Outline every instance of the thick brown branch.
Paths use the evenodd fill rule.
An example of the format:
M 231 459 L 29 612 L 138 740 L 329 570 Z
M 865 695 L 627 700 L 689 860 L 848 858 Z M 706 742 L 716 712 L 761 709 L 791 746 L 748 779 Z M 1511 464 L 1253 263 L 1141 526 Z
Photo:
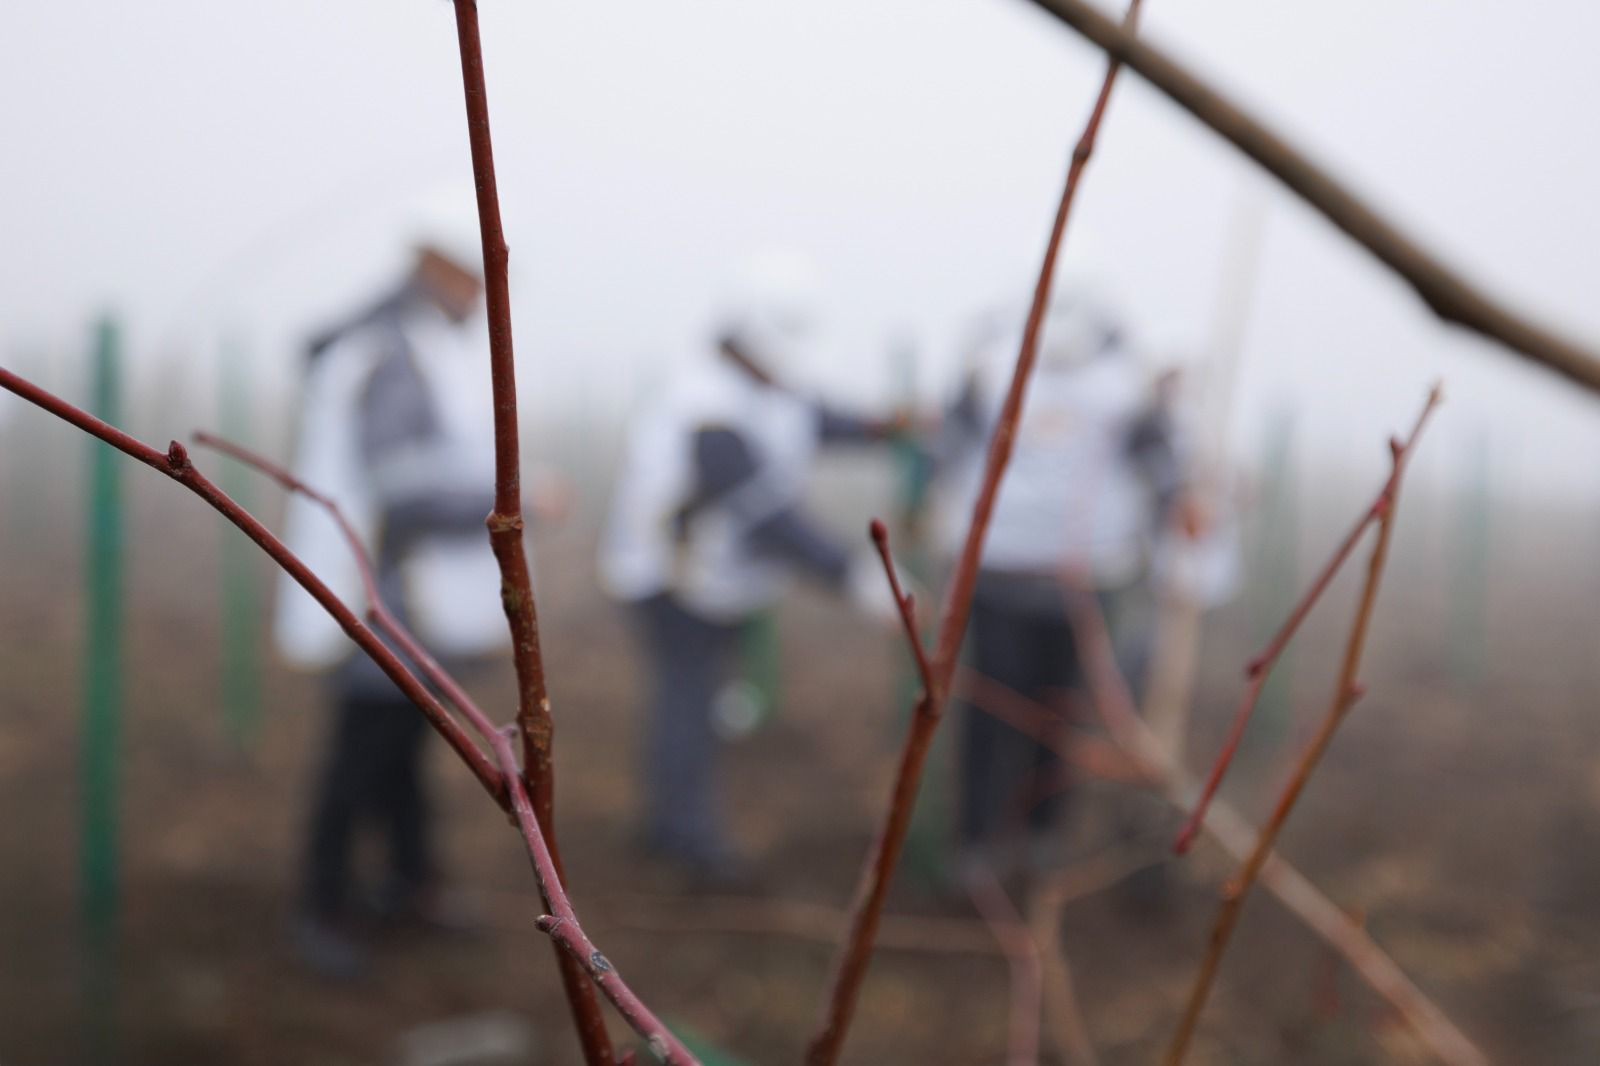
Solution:
M 1437 316 L 1501 344 L 1593 391 L 1600 391 L 1600 356 L 1474 284 L 1344 185 L 1327 170 L 1162 50 L 1140 39 L 1083 0 L 1033 0 L 1040 6 L 1135 72 L 1244 153 L 1402 278 Z
M 871 955 L 875 932 L 910 823 L 922 771 L 953 678 L 976 583 L 978 566 L 993 507 L 1012 451 L 1013 440 L 1035 358 L 1061 242 L 1082 175 L 1091 155 L 1118 71 L 1115 60 L 1109 64 L 1098 95 L 1072 156 L 1035 288 L 1014 373 L 991 442 L 969 530 L 947 592 L 930 669 L 932 682 L 916 705 L 901 752 L 885 820 L 866 859 L 853 904 L 851 929 L 835 960 L 818 1029 L 807 1048 L 809 1066 L 830 1066 L 838 1060 Z M 1130 0 L 1126 22 L 1135 24 L 1141 0 Z
M 1235 754 L 1272 668 L 1303 621 L 1350 554 L 1369 525 L 1382 519 L 1398 489 L 1399 480 L 1405 464 L 1440 396 L 1436 387 L 1430 394 L 1409 435 L 1397 452 L 1388 477 L 1371 504 L 1363 513 L 1323 567 L 1265 649 L 1250 660 L 1246 667 L 1247 686 L 1221 749 L 1206 779 L 1195 807 L 1175 838 L 1173 849 L 1181 855 L 1188 850 L 1197 834 L 1207 806 L 1215 794 Z
M 587 936 L 566 893 L 517 766 L 508 731 L 496 735 L 494 747 L 497 760 L 511 790 L 511 810 L 523 838 L 547 913 L 539 918 L 537 924 L 600 990 L 659 1059 L 675 1066 L 696 1065 L 698 1061 L 637 997 L 610 961 Z
M 501 570 L 501 600 L 511 632 L 514 664 L 518 682 L 518 725 L 524 756 L 523 764 L 533 804 L 559 873 L 561 866 L 554 824 L 553 723 L 540 642 L 538 619 L 523 536 L 518 417 L 508 275 L 508 253 L 500 213 L 476 0 L 454 0 L 470 148 L 477 196 L 489 332 L 496 467 L 495 505 L 487 520 L 492 549 Z M 558 951 L 557 958 L 585 1057 L 590 1066 L 611 1066 L 615 1057 L 590 986 L 569 957 Z
M 1338 680 L 1322 723 L 1312 741 L 1305 747 L 1267 822 L 1261 828 L 1254 848 L 1224 890 L 1223 897 L 1204 957 L 1181 1020 L 1165 1059 L 1169 1066 L 1182 1063 L 1248 892 L 1260 873 L 1289 814 L 1350 708 L 1363 693 L 1357 675 L 1392 533 L 1399 486 L 1407 448 L 1397 440 L 1391 442 L 1393 470 L 1391 490 L 1380 496 L 1377 537 L 1370 557 L 1366 577 L 1346 644 Z M 1418 432 L 1440 396 L 1437 387 L 1431 393 L 1418 423 Z
M 518 718 L 535 805 L 548 831 L 550 820 L 550 708 L 539 637 L 538 622 L 523 537 L 518 418 L 508 279 L 508 252 L 500 214 L 476 4 L 475 0 L 454 0 L 467 118 L 483 251 L 484 280 L 489 333 L 496 465 L 494 510 L 487 520 L 491 543 L 502 573 L 502 600 L 511 630 L 519 699 Z

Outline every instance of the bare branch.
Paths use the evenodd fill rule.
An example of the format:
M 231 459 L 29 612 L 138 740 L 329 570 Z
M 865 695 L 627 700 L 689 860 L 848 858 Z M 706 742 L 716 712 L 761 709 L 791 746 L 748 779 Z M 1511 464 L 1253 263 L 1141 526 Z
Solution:
M 397 619 L 382 601 L 369 552 L 335 500 L 303 482 L 281 466 L 251 450 L 213 434 L 200 431 L 193 434 L 194 443 L 214 449 L 266 474 L 288 491 L 302 495 L 324 508 L 335 521 L 355 557 L 366 595 L 369 620 L 395 642 L 426 679 L 441 691 L 469 722 L 486 744 L 493 745 L 498 728 L 455 680 Z
M 1149 785 L 1150 779 L 1144 766 L 1114 745 L 1086 732 L 1068 732 L 1065 736 L 1053 726 L 1060 716 L 999 681 L 964 667 L 957 675 L 956 689 L 975 709 L 996 719 L 1045 746 L 1053 749 L 1069 767 L 1083 771 L 1101 779 Z
M 1350 915 L 1333 903 L 1276 852 L 1269 852 L 1261 873 L 1261 883 L 1313 931 L 1339 952 L 1368 985 L 1388 1000 L 1442 1061 L 1458 1066 L 1486 1066 L 1488 1060 L 1433 1002 L 1419 990 Z M 1071 621 L 1095 704 L 1111 734 L 1124 749 L 1147 765 L 1152 776 L 1162 783 L 1164 797 L 1176 808 L 1187 811 L 1198 789 L 1137 714 L 1127 683 L 1116 663 L 1105 622 L 1093 597 L 1074 597 Z M 1205 814 L 1203 826 L 1229 854 L 1241 862 L 1253 851 L 1258 831 L 1219 798 L 1213 801 Z
M 968 890 L 976 908 L 987 924 L 1006 957 L 1010 973 L 1011 1010 L 1007 1066 L 1034 1066 L 1038 1061 L 1039 1035 L 1042 994 L 1042 965 L 1039 949 L 1017 909 L 992 871 L 985 866 L 971 871 L 967 879 Z
M 1246 667 L 1247 686 L 1220 752 L 1207 777 L 1195 807 L 1175 838 L 1174 850 L 1181 855 L 1189 849 L 1197 833 L 1204 814 L 1236 752 L 1272 668 L 1303 621 L 1355 547 L 1367 527 L 1383 518 L 1396 494 L 1405 463 L 1441 396 L 1436 386 L 1431 392 L 1409 435 L 1397 451 L 1388 477 L 1377 495 L 1330 557 L 1265 649 L 1250 660 Z
M 931 684 L 917 703 L 900 756 L 886 817 L 866 860 L 855 897 L 851 929 L 836 958 L 819 1027 L 807 1048 L 808 1066 L 830 1066 L 838 1060 L 871 955 L 875 932 L 908 829 L 923 767 L 943 709 L 956 666 L 975 587 L 981 553 L 1002 476 L 1008 464 L 1053 279 L 1054 268 L 1081 176 L 1091 156 L 1120 64 L 1113 60 L 1108 66 L 1101 88 L 1073 153 L 1035 289 L 1014 373 L 991 442 L 968 534 L 946 596 L 931 668 Z M 1130 27 L 1135 24 L 1141 0 L 1130 0 L 1126 20 Z
M 1302 753 L 1267 822 L 1261 828 L 1255 848 L 1223 890 L 1223 898 L 1210 939 L 1182 1019 L 1168 1051 L 1166 1063 L 1178 1066 L 1183 1060 L 1245 900 L 1292 809 L 1342 721 L 1363 692 L 1358 676 L 1361 658 L 1391 538 L 1400 482 L 1407 450 L 1441 396 L 1436 386 L 1429 395 L 1410 442 L 1391 440 L 1392 472 L 1390 485 L 1378 500 L 1378 534 L 1370 558 L 1366 577 L 1349 633 L 1337 685 L 1319 730 Z
M 553 726 L 531 577 L 523 539 L 518 418 L 508 274 L 509 253 L 501 222 L 476 0 L 454 0 L 470 148 L 477 195 L 489 331 L 496 466 L 495 505 L 487 520 L 491 545 L 502 574 L 501 598 L 512 636 L 513 659 L 518 680 L 518 724 L 524 755 L 524 774 L 558 872 L 561 868 L 554 823 Z M 578 968 L 558 951 L 557 960 L 587 1063 L 591 1066 L 610 1066 L 615 1057 L 597 1002 Z
M 892 556 L 887 528 L 881 519 L 874 518 L 870 523 L 869 532 L 883 563 L 892 594 L 897 606 L 925 693 L 933 692 L 934 678 L 918 629 L 913 597 L 903 591 Z
M 498 803 L 505 805 L 509 799 L 499 770 L 471 740 L 438 699 L 410 671 L 405 664 L 272 533 L 261 522 L 235 502 L 195 468 L 182 444 L 174 441 L 164 453 L 0 367 L 0 386 L 153 468 L 188 488 L 247 535 L 329 612 L 348 636 L 366 653 L 419 709 Z
M 645 1039 L 653 1055 L 673 1066 L 686 1066 L 699 1062 L 635 995 L 609 960 L 586 935 L 565 890 L 517 766 L 509 737 L 515 727 L 497 735 L 494 747 L 496 757 L 510 788 L 512 813 L 526 846 L 547 913 L 539 918 L 537 924 L 605 995 L 635 1032 Z
M 1600 356 L 1475 284 L 1422 245 L 1305 154 L 1164 51 L 1140 39 L 1083 0 L 1033 0 L 1041 7 L 1136 73 L 1244 153 L 1403 279 L 1439 318 L 1495 341 L 1589 390 L 1600 391 Z

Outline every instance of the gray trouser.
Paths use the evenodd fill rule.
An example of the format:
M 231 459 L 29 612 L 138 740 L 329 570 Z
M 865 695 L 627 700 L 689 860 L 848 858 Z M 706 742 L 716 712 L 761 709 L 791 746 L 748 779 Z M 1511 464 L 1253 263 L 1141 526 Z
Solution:
M 644 828 L 651 846 L 697 859 L 714 859 L 726 849 L 716 797 L 715 764 L 718 744 L 711 713 L 717 692 L 732 666 L 740 630 L 739 623 L 715 623 L 685 609 L 665 593 L 637 603 L 632 611 L 647 655 L 650 673 L 643 757 L 645 788 Z
M 1019 730 L 968 700 L 962 706 L 960 839 L 965 845 L 986 842 L 1023 828 L 1037 833 L 1052 827 L 1071 791 L 1071 775 L 1057 748 L 1067 740 L 1061 697 L 1066 690 L 1083 690 L 1083 673 L 1061 583 L 1052 576 L 980 572 L 973 602 L 965 657 L 969 669 L 1006 687 L 1049 714 L 1035 726 L 1045 730 L 1050 742 Z M 1101 611 L 1113 625 L 1118 664 L 1134 686 L 1142 676 L 1148 648 L 1147 620 L 1133 617 L 1134 625 L 1116 627 L 1117 616 L 1134 605 L 1131 590 L 1101 590 L 1097 595 Z

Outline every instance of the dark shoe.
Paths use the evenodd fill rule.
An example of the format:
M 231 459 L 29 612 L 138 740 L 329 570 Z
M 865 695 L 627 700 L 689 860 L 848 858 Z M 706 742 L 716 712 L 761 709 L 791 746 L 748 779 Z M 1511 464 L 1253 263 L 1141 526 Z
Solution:
M 367 952 L 356 940 L 334 923 L 316 916 L 302 915 L 296 919 L 292 931 L 293 946 L 301 961 L 321 976 L 343 980 L 352 980 L 364 976 L 369 968 Z
M 467 938 L 480 934 L 484 927 L 483 914 L 466 898 L 459 893 L 433 887 L 399 892 L 386 892 L 375 898 L 372 905 L 374 916 L 382 929 L 393 931 L 414 931 L 438 935 Z

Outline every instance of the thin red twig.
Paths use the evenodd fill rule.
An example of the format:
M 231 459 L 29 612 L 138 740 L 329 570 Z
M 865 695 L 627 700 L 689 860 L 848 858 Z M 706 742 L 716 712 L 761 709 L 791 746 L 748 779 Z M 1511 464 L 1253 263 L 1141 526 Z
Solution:
M 1042 964 L 1039 948 L 1019 912 L 992 871 L 985 865 L 970 872 L 967 881 L 968 892 L 977 910 L 989 927 L 1007 960 L 1010 976 L 1011 998 L 1007 1066 L 1034 1066 L 1038 1061 L 1040 1020 L 1042 1001 Z
M 698 1060 L 637 997 L 614 966 L 586 934 L 567 895 L 518 768 L 510 740 L 515 726 L 495 734 L 494 753 L 511 790 L 511 809 L 526 846 L 547 913 L 537 920 L 538 928 L 551 937 L 561 951 L 574 960 L 614 1006 L 635 1032 L 645 1039 L 653 1055 L 672 1066 L 697 1066 Z
M 1224 889 L 1223 897 L 1206 951 L 1181 1020 L 1165 1059 L 1168 1066 L 1179 1066 L 1185 1056 L 1247 894 L 1260 873 L 1289 814 L 1346 715 L 1363 692 L 1357 675 L 1391 539 L 1400 480 L 1407 451 L 1441 397 L 1438 387 L 1432 389 L 1409 442 L 1391 441 L 1393 473 L 1392 488 L 1381 497 L 1377 537 L 1371 554 L 1365 580 L 1346 644 L 1338 680 L 1320 728 L 1299 758 L 1266 823 L 1261 828 L 1254 849 Z
M 1129 783 L 1149 783 L 1149 778 L 1144 767 L 1124 753 L 1122 749 L 1095 736 L 1081 731 L 1059 731 L 1052 727 L 1060 718 L 1058 714 L 1000 682 L 964 667 L 957 675 L 955 691 L 969 701 L 973 707 L 1055 751 L 1068 766 L 1082 770 L 1098 778 Z
M 469 706 L 476 714 L 473 723 L 485 729 L 496 759 L 490 793 L 498 798 L 497 784 L 509 785 L 507 801 L 529 850 L 540 891 L 550 912 L 537 923 L 602 991 L 657 1056 L 670 1063 L 691 1064 L 697 1061 L 640 1001 L 584 933 L 555 869 L 554 861 L 534 813 L 505 730 L 497 729 L 435 662 L 442 683 L 460 694 L 464 714 Z M 0 368 L 0 385 L 189 487 L 259 544 L 312 594 L 426 713 L 433 709 L 460 734 L 458 726 L 385 646 L 260 523 L 218 490 L 191 464 L 182 445 L 174 441 L 165 454 Z M 300 492 L 328 509 L 338 522 L 358 560 L 369 592 L 376 594 L 368 556 L 336 503 L 266 458 L 207 433 L 197 433 L 196 440 L 263 471 L 292 491 Z M 396 621 L 391 635 L 410 642 L 423 659 L 427 655 Z M 374 595 L 373 613 L 393 620 Z
M 1033 296 L 1014 373 L 991 442 L 967 537 L 948 589 L 930 669 L 932 682 L 916 705 L 901 752 L 888 810 L 864 865 L 853 904 L 851 928 L 836 957 L 817 1030 L 807 1047 L 808 1066 L 832 1066 L 840 1054 L 871 956 L 874 935 L 909 826 L 922 771 L 953 679 L 977 578 L 978 565 L 1000 482 L 1010 459 L 1015 431 L 1034 362 L 1062 239 L 1083 172 L 1092 155 L 1120 64 L 1112 59 L 1082 133 L 1074 149 Z M 1130 0 L 1125 23 L 1131 27 L 1136 24 L 1141 0 Z
M 892 556 L 887 528 L 881 519 L 873 518 L 870 524 L 869 532 L 883 563 L 885 571 L 915 662 L 925 693 L 932 692 L 934 685 L 934 676 L 918 629 L 913 596 L 903 590 Z
M 214 449 L 260 471 L 279 483 L 285 490 L 302 495 L 324 508 L 336 522 L 356 561 L 367 599 L 368 619 L 394 641 L 428 681 L 435 685 L 458 710 L 484 741 L 492 746 L 498 728 L 457 682 L 397 619 L 382 601 L 369 552 L 335 500 L 305 483 L 280 465 L 249 449 L 205 431 L 198 431 L 191 436 L 197 444 Z
M 1338 950 L 1356 973 L 1376 992 L 1385 997 L 1442 1061 L 1459 1066 L 1486 1066 L 1488 1059 L 1413 982 L 1365 931 L 1274 850 L 1261 868 L 1260 882 L 1318 936 Z M 1116 662 L 1105 620 L 1093 595 L 1069 598 L 1071 624 L 1097 712 L 1118 744 L 1148 767 L 1152 779 L 1161 783 L 1164 797 L 1178 810 L 1188 810 L 1197 787 L 1138 715 L 1127 682 Z M 1220 798 L 1211 803 L 1202 824 L 1227 853 L 1242 862 L 1253 851 L 1259 832 Z
M 1175 838 L 1174 849 L 1179 855 L 1187 852 L 1197 834 L 1207 806 L 1215 794 L 1236 752 L 1271 670 L 1298 628 L 1349 556 L 1370 524 L 1382 520 L 1394 498 L 1405 463 L 1438 399 L 1438 390 L 1434 388 L 1407 438 L 1397 448 L 1388 478 L 1366 511 L 1362 514 L 1325 564 L 1272 639 L 1246 666 L 1247 686 L 1219 754 L 1207 776 L 1198 801 Z
M 490 347 L 496 474 L 494 508 L 487 520 L 490 542 L 502 575 L 501 598 L 512 636 L 513 660 L 518 681 L 517 723 L 522 743 L 526 784 L 559 874 L 562 870 L 554 823 L 553 723 L 540 642 L 538 618 L 523 536 L 518 415 L 508 273 L 509 250 L 505 240 L 499 204 L 476 0 L 454 0 L 471 157 L 477 195 Z M 557 951 L 557 961 L 588 1066 L 610 1066 L 616 1058 L 591 988 L 568 956 Z
M 472 741 L 439 700 L 411 672 L 403 662 L 273 533 L 196 469 L 182 444 L 174 440 L 164 453 L 0 367 L 0 386 L 101 440 L 188 488 L 248 536 L 329 612 L 344 631 L 417 706 L 498 803 L 504 805 L 509 801 L 500 770 Z

